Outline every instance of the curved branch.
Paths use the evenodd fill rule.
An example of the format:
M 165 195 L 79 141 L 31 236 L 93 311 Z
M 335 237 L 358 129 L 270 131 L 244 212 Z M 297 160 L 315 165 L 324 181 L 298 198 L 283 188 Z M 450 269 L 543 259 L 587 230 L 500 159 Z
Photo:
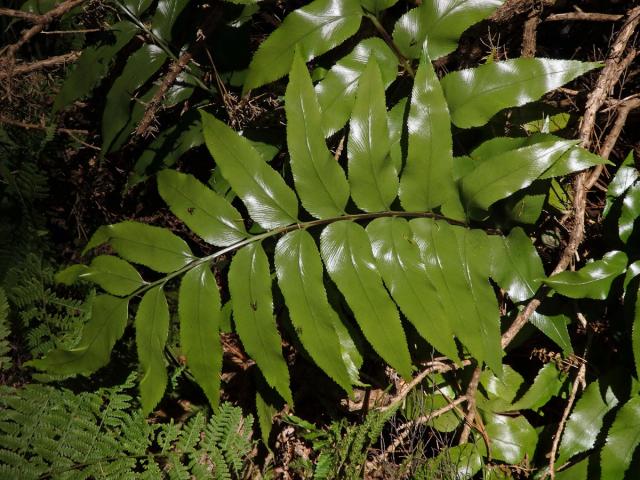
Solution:
M 594 89 L 589 95 L 584 116 L 580 129 L 580 136 L 581 146 L 588 149 L 591 145 L 597 113 L 604 104 L 610 91 L 619 80 L 627 65 L 624 54 L 630 39 L 640 22 L 640 6 L 632 9 L 628 12 L 627 20 L 617 35 L 607 60 Z M 591 169 L 577 175 L 574 184 L 573 215 L 574 225 L 568 242 L 552 274 L 558 273 L 567 269 L 584 237 L 584 231 L 587 195 L 588 190 L 597 180 L 597 176 L 593 179 Z M 508 346 L 539 306 L 550 289 L 543 286 L 502 336 L 502 348 Z M 606 158 L 610 152 L 601 149 L 600 153 Z M 599 175 L 602 169 L 593 170 L 593 175 Z M 620 132 L 615 130 L 610 133 L 615 135 L 616 140 Z M 610 145 L 611 141 L 605 141 L 605 145 Z

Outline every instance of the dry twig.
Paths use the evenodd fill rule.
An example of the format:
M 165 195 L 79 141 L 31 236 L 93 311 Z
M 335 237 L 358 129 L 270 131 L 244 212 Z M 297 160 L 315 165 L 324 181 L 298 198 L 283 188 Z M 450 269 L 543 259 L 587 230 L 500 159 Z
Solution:
M 413 388 L 420 384 L 425 378 L 434 373 L 442 373 L 458 369 L 471 364 L 471 360 L 463 360 L 457 364 L 450 362 L 435 361 L 427 363 L 427 368 L 419 374 L 409 383 L 404 385 L 387 406 L 380 408 L 380 411 L 386 411 L 395 407 L 403 401 Z
M 162 105 L 162 101 L 166 93 L 176 80 L 180 74 L 187 68 L 194 55 L 194 51 L 186 51 L 175 61 L 171 65 L 158 90 L 146 107 L 143 118 L 133 134 L 133 139 L 145 134 L 149 131 L 150 127 L 154 120 L 158 111 Z M 222 15 L 222 10 L 219 8 L 214 8 L 202 24 L 206 27 L 204 30 L 197 29 L 196 38 L 196 42 L 201 49 L 204 45 L 204 41 L 208 36 L 216 27 Z
M 402 425 L 399 429 L 401 433 L 395 437 L 393 441 L 376 460 L 375 463 L 380 464 L 382 463 L 400 447 L 411 433 L 411 429 L 424 424 L 452 410 L 457 409 L 459 405 L 467 400 L 467 396 L 461 396 L 439 409 L 433 411 L 426 415 L 423 415 L 413 420 Z
M 47 25 L 84 2 L 86 0 L 66 0 L 51 10 L 44 14 L 30 20 L 34 25 L 23 33 L 21 37 L 17 42 L 6 47 L 3 56 L 4 63 L 8 65 L 10 70 L 15 60 L 15 55 L 19 49 L 36 35 L 43 31 Z
M 561 437 L 570 413 L 576 400 L 581 385 L 585 384 L 586 370 L 586 362 L 582 362 L 573 384 L 572 390 L 569 397 L 554 437 L 551 451 L 549 455 L 549 469 L 544 478 L 548 475 L 553 480 L 555 479 L 555 461 Z
M 628 12 L 627 19 L 616 38 L 594 89 L 589 95 L 579 134 L 582 147 L 587 149 L 591 146 L 593 134 L 596 122 L 596 114 L 605 102 L 612 88 L 619 80 L 623 72 L 628 65 L 624 54 L 630 39 L 640 22 L 640 7 L 635 7 Z M 569 266 L 583 239 L 588 185 L 593 184 L 598 180 L 591 179 L 592 171 L 588 171 L 578 174 L 574 183 L 573 215 L 574 223 L 568 242 L 552 274 L 562 272 Z M 515 337 L 538 307 L 548 291 L 547 287 L 541 287 L 535 297 L 531 300 L 502 337 L 502 347 L 505 348 Z
M 45 131 L 52 127 L 42 124 L 36 124 L 15 120 L 4 116 L 0 114 L 0 125 L 4 124 L 11 125 L 26 129 Z M 86 142 L 77 136 L 80 135 L 86 135 L 89 133 L 87 130 L 62 128 L 57 128 L 54 130 L 58 133 L 63 133 L 69 136 L 81 144 L 89 148 L 100 151 L 100 148 Z
M 546 21 L 588 21 L 607 22 L 611 21 L 615 22 L 624 18 L 624 15 L 620 14 L 588 13 L 590 12 L 569 12 L 565 13 L 552 14 L 543 19 Z
M 81 53 L 80 51 L 74 51 L 66 54 L 50 57 L 43 60 L 30 63 L 20 64 L 14 66 L 11 75 L 18 75 L 30 73 L 45 68 L 54 67 L 65 64 L 75 62 L 80 57 Z M 9 71 L 3 70 L 0 73 L 0 79 L 9 76 Z
M 460 445 L 467 443 L 472 427 L 475 422 L 477 412 L 476 409 L 476 395 L 482 370 L 481 366 L 477 366 L 474 371 L 466 391 L 465 396 L 467 399 L 467 411 L 465 417 L 465 424 L 461 433 L 459 441 Z
M 40 16 L 39 15 L 23 11 L 6 8 L 0 8 L 0 16 L 7 16 L 20 19 L 29 21 L 36 24 Z
M 150 131 L 150 127 L 155 118 L 157 112 L 161 105 L 163 99 L 166 93 L 190 62 L 192 58 L 192 53 L 186 52 L 175 62 L 173 62 L 167 74 L 164 78 L 158 89 L 151 100 L 147 105 L 143 118 L 134 132 L 134 136 L 141 136 L 146 134 Z
M 522 57 L 534 57 L 537 49 L 537 27 L 540 22 L 539 10 L 533 9 L 530 13 L 528 18 L 524 24 L 524 29 L 521 53 Z

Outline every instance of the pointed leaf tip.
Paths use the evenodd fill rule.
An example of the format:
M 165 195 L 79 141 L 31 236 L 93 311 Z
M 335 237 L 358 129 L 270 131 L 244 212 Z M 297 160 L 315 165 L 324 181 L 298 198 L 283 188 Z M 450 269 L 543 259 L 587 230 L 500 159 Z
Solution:
M 287 74 L 295 49 L 299 49 L 304 61 L 308 61 L 330 50 L 343 42 L 358 31 L 363 13 L 358 0 L 316 0 L 290 13 L 281 24 L 260 46 L 251 61 L 243 89 L 243 96 L 250 90 L 276 80 Z
M 360 209 L 369 212 L 387 210 L 397 195 L 399 183 L 396 170 L 389 157 L 391 146 L 386 114 L 386 102 L 383 82 L 377 62 L 371 59 L 359 81 L 354 108 L 350 122 L 349 137 L 347 145 L 349 174 L 353 200 Z
M 282 353 L 281 341 L 273 313 L 273 300 L 271 288 L 272 283 L 268 259 L 260 243 L 256 242 L 244 247 L 238 251 L 232 260 L 228 276 L 229 290 L 233 307 L 233 314 L 236 330 L 246 351 L 256 362 L 268 383 L 278 392 L 287 403 L 294 405 L 289 385 L 289 371 Z
M 169 313 L 167 301 L 161 285 L 147 291 L 141 300 L 135 320 L 137 350 L 142 372 L 140 383 L 141 400 L 143 411 L 147 413 L 151 412 L 161 400 L 164 394 L 168 380 L 167 372 L 164 355 L 164 348 L 168 337 L 169 321 Z
M 290 74 L 290 80 L 285 93 L 285 109 L 287 120 L 287 141 L 290 155 L 291 167 L 297 192 L 305 209 L 316 218 L 328 218 L 342 215 L 349 197 L 349 186 L 344 172 L 338 162 L 334 159 L 326 145 L 322 129 L 321 114 L 320 109 L 307 67 L 300 55 L 296 52 Z
M 259 225 L 266 229 L 277 228 L 292 224 L 297 222 L 298 208 L 297 196 L 274 169 L 264 162 L 251 143 L 228 126 L 213 116 L 201 110 L 205 142 L 214 159 L 221 170 L 222 174 L 245 204 L 250 215 Z
M 215 409 L 219 403 L 220 389 L 220 375 L 222 367 L 222 347 L 219 335 L 219 329 L 222 322 L 222 318 L 220 294 L 214 277 L 208 264 L 202 264 L 189 271 L 184 275 L 179 289 L 178 310 L 180 322 L 180 344 L 189 369 L 207 397 L 211 406 Z

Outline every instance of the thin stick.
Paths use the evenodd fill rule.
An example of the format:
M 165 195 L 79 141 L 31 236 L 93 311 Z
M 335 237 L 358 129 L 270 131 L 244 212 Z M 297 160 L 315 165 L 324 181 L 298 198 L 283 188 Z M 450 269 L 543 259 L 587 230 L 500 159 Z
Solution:
M 537 49 L 537 27 L 540 22 L 539 12 L 535 8 L 530 12 L 529 16 L 524 25 L 524 29 L 521 53 L 521 57 L 534 57 Z
M 461 368 L 472 364 L 471 360 L 463 360 L 459 364 L 451 363 L 447 363 L 438 361 L 429 363 L 427 368 L 418 375 L 409 383 L 405 385 L 391 401 L 388 405 L 379 409 L 381 411 L 386 411 L 394 408 L 404 400 L 411 390 L 421 383 L 425 378 L 434 373 L 443 373 Z
M 24 20 L 27 20 L 35 24 L 39 19 L 40 15 L 35 14 L 23 11 L 6 8 L 0 8 L 0 16 L 7 16 Z
M 140 136 L 144 135 L 148 132 L 151 125 L 166 93 L 186 67 L 192 59 L 192 54 L 187 52 L 179 57 L 178 62 L 173 62 L 167 74 L 164 78 L 158 89 L 151 100 L 147 105 L 143 118 L 134 132 L 134 136 Z
M 369 18 L 378 32 L 383 38 L 383 39 L 396 55 L 402 65 L 407 72 L 411 77 L 415 77 L 415 72 L 412 67 L 410 60 L 406 58 L 400 50 L 397 45 L 381 23 L 375 15 L 371 14 L 366 14 L 366 17 Z
M 467 400 L 466 396 L 461 396 L 451 402 L 442 408 L 432 411 L 428 415 L 424 415 L 404 424 L 400 428 L 401 432 L 379 457 L 376 461 L 379 464 L 383 462 L 399 448 L 404 442 L 411 432 L 411 429 L 428 422 L 458 407 L 459 405 Z
M 615 22 L 623 19 L 625 15 L 619 14 L 607 14 L 601 13 L 579 12 L 570 12 L 568 13 L 562 13 L 552 14 L 546 17 L 543 21 L 578 21 Z
M 32 20 L 35 24 L 29 29 L 25 31 L 20 39 L 15 43 L 7 47 L 4 56 L 7 62 L 12 65 L 15 59 L 15 55 L 20 48 L 32 38 L 39 33 L 43 31 L 46 26 L 57 18 L 62 16 L 77 6 L 83 3 L 86 0 L 66 0 L 53 9 L 33 20 Z
M 58 133 L 63 133 L 69 136 L 81 144 L 91 149 L 99 151 L 102 150 L 98 147 L 88 143 L 79 138 L 77 135 L 86 135 L 90 132 L 86 130 L 75 129 L 57 128 L 54 130 Z M 0 115 L 0 125 L 3 124 L 11 125 L 27 129 L 47 130 L 50 128 L 45 125 L 34 124 L 15 120 Z
M 134 139 L 147 133 L 156 116 L 158 109 L 162 106 L 162 101 L 166 93 L 184 70 L 188 68 L 194 54 L 193 52 L 186 51 L 178 58 L 172 57 L 174 60 L 156 93 L 147 105 L 143 118 L 137 127 L 133 135 Z M 204 41 L 211 32 L 214 31 L 222 15 L 222 10 L 216 7 L 203 22 L 204 27 L 204 31 L 198 29 L 196 36 L 196 42 L 199 48 L 204 47 Z M 194 77 L 199 86 L 208 91 L 208 87 L 197 77 Z
M 50 57 L 43 60 L 26 64 L 19 64 L 13 67 L 11 74 L 14 75 L 18 75 L 30 73 L 44 68 L 55 67 L 64 64 L 75 62 L 80 57 L 82 52 L 78 51 L 74 51 L 66 54 Z M 9 71 L 5 70 L 0 70 L 0 79 L 9 76 Z
M 70 34 L 79 34 L 99 32 L 109 31 L 109 29 L 97 28 L 90 28 L 92 29 L 87 29 L 65 30 L 54 30 L 42 31 L 41 33 L 44 35 L 61 34 L 59 35 Z
M 640 107 L 640 99 L 635 98 L 619 105 L 617 111 L 617 117 L 601 148 L 600 155 L 608 159 L 625 125 L 629 113 L 633 110 Z M 585 184 L 585 188 L 588 190 L 594 186 L 598 180 L 604 168 L 604 165 L 597 165 L 591 173 Z
M 45 125 L 29 123 L 11 119 L 0 114 L 0 124 L 4 124 L 16 126 L 27 129 L 47 130 L 49 127 Z M 63 133 L 83 134 L 85 135 L 89 133 L 87 130 L 61 128 L 57 128 L 56 131 Z
M 459 441 L 460 445 L 467 443 L 472 427 L 475 422 L 475 418 L 477 413 L 476 408 L 476 395 L 482 370 L 481 366 L 477 366 L 474 371 L 466 391 L 465 396 L 467 399 L 467 412 L 465 418 L 465 424 L 461 433 Z
M 610 90 L 618 81 L 624 70 L 620 68 L 623 63 L 623 55 L 627 45 L 637 26 L 640 21 L 640 7 L 635 7 L 629 11 L 627 20 L 619 32 L 615 40 L 609 56 L 594 88 L 588 97 L 587 104 L 580 130 L 581 147 L 588 149 L 591 145 L 597 112 L 605 102 Z M 552 274 L 558 273 L 565 270 L 569 265 L 583 239 L 586 207 L 587 181 L 592 182 L 590 170 L 577 175 L 574 185 L 573 215 L 574 225 L 568 242 Z M 510 344 L 517 334 L 521 330 L 538 307 L 548 291 L 548 288 L 543 286 L 502 336 L 501 343 L 504 348 Z M 597 177 L 593 182 L 597 181 Z
M 552 448 L 549 457 L 549 469 L 543 478 L 544 478 L 548 475 L 554 480 L 555 478 L 555 460 L 557 456 L 560 440 L 570 413 L 576 400 L 581 385 L 584 385 L 586 374 L 586 364 L 584 361 L 580 367 L 573 384 L 572 390 L 564 410 L 553 440 Z

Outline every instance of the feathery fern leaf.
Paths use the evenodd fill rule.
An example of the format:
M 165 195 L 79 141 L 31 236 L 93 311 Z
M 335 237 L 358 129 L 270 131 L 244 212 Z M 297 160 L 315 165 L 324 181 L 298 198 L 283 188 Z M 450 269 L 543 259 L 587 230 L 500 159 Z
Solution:
M 253 447 L 251 436 L 253 420 L 251 416 L 243 416 L 240 409 L 225 403 L 209 421 L 199 413 L 183 425 L 170 424 L 156 425 L 149 423 L 140 410 L 136 410 L 130 393 L 136 380 L 132 374 L 124 384 L 92 393 L 76 394 L 70 391 L 36 384 L 17 389 L 6 387 L 0 388 L 0 473 L 5 478 L 35 479 L 46 477 L 70 479 L 95 478 L 161 478 L 166 474 L 172 478 L 239 478 L 245 469 L 248 457 Z

